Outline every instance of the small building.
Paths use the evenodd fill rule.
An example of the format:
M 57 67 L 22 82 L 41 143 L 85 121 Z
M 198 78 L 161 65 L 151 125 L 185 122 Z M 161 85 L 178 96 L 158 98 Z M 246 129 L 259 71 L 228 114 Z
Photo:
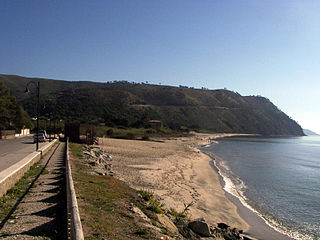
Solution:
M 65 137 L 68 137 L 70 142 L 81 143 L 89 144 L 90 145 L 95 143 L 96 139 L 94 128 L 94 126 L 90 125 L 75 123 L 66 123 L 65 126 Z

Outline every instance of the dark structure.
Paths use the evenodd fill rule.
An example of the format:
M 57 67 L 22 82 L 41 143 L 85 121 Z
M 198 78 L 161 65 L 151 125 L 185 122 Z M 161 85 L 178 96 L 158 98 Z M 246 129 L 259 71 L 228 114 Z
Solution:
M 96 138 L 93 125 L 89 125 L 74 123 L 66 123 L 65 126 L 65 137 L 68 137 L 70 142 L 80 143 L 84 143 L 90 145 L 94 144 L 96 142 Z
M 70 142 L 80 143 L 80 124 L 74 123 L 66 123 L 65 126 L 65 137 L 68 137 Z

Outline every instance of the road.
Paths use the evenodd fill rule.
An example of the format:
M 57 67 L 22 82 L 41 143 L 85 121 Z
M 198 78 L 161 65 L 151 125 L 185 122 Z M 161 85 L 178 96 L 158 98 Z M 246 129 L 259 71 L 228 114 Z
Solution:
M 25 157 L 29 154 L 35 151 L 36 145 L 37 144 L 33 144 L 33 137 L 31 136 L 26 136 L 28 137 L 23 137 L 19 138 L 4 140 L 0 140 L 0 172 L 4 170 L 12 165 L 16 163 Z M 39 143 L 39 148 L 45 145 L 45 143 Z

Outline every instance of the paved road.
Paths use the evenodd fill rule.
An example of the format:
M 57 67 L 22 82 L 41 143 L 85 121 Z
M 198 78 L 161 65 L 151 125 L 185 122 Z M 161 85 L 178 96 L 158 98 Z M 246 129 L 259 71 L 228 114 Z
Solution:
M 31 136 L 26 136 L 28 137 L 23 137 L 19 138 L 4 140 L 0 140 L 0 172 L 14 164 L 22 159 L 29 154 L 35 151 L 36 145 L 37 144 L 33 144 L 33 137 Z M 39 143 L 39 148 L 46 144 L 44 143 Z

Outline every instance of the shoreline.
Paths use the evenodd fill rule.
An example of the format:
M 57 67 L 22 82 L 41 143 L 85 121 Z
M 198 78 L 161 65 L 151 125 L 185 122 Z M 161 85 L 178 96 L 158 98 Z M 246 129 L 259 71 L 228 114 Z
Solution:
M 179 212 L 185 208 L 184 204 L 194 203 L 189 212 L 190 219 L 194 219 L 204 217 L 205 221 L 214 226 L 218 223 L 225 223 L 231 226 L 246 231 L 250 226 L 239 216 L 235 205 L 228 200 L 219 182 L 219 175 L 209 166 L 211 158 L 196 148 L 200 145 L 208 144 L 208 137 L 214 134 L 197 134 L 197 135 L 185 137 L 161 139 L 163 141 L 148 141 L 111 139 L 105 138 L 99 142 L 106 152 L 112 156 L 113 161 L 112 170 L 115 177 L 125 182 L 131 187 L 138 190 L 147 190 L 156 194 L 169 211 L 172 208 Z M 215 134 L 219 137 L 223 134 Z
M 294 239 L 285 234 L 278 231 L 272 227 L 256 212 L 244 205 L 239 198 L 226 191 L 224 187 L 225 183 L 223 176 L 219 173 L 219 169 L 215 164 L 215 160 L 216 156 L 214 152 L 210 152 L 208 155 L 205 151 L 202 151 L 206 154 L 212 159 L 210 164 L 212 168 L 219 176 L 221 187 L 224 191 L 228 199 L 237 207 L 237 211 L 241 218 L 247 222 L 250 228 L 245 232 L 247 235 L 256 239 L 275 240 L 292 240 Z M 217 142 L 217 138 L 213 140 Z
M 283 239 L 287 240 L 291 239 L 268 226 L 257 214 L 248 209 L 235 197 L 230 195 L 223 189 L 224 183 L 220 174 L 212 165 L 213 158 L 198 148 L 211 144 L 209 139 L 216 141 L 217 138 L 232 136 L 247 135 L 249 134 L 200 134 L 198 133 L 193 136 L 175 138 L 161 139 L 162 142 L 125 140 L 105 138 L 99 140 L 100 145 L 113 157 L 113 165 L 112 169 L 115 177 L 126 182 L 129 186 L 139 190 L 144 189 L 155 193 L 168 208 L 173 208 L 179 211 L 184 210 L 184 204 L 194 203 L 189 212 L 192 219 L 204 217 L 209 224 L 214 225 L 220 222 L 223 222 L 231 226 L 243 230 L 248 236 L 260 239 L 270 239 L 274 240 Z M 271 234 L 277 238 L 265 238 Z M 265 230 L 266 226 L 271 229 Z M 257 215 L 255 219 L 253 215 Z

